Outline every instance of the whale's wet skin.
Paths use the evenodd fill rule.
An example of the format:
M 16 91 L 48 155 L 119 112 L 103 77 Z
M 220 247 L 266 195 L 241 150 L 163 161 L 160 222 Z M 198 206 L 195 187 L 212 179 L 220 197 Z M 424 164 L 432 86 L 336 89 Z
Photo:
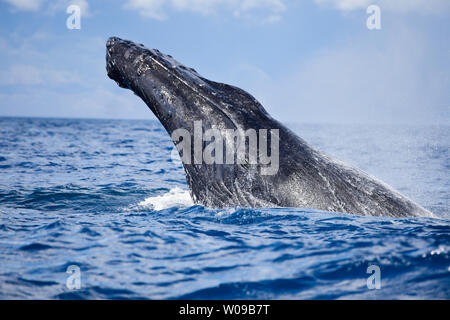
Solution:
M 430 127 L 301 125 L 291 129 L 318 147 L 377 175 L 442 218 L 400 218 L 362 216 L 297 208 L 246 208 L 212 209 L 192 204 L 182 167 L 170 159 L 174 144 L 158 121 L 31 119 L 0 118 L 0 298 L 207 298 L 296 298 L 320 299 L 325 298 L 450 298 L 449 181 L 444 174 L 450 165 L 450 127 Z M 70 265 L 79 266 L 81 273 L 81 290 L 69 290 L 66 286 L 67 270 Z M 381 269 L 381 290 L 367 289 L 367 267 L 374 264 Z M 358 150 L 376 150 L 376 152 L 358 152 Z
M 433 216 L 430 212 L 372 176 L 318 151 L 269 115 L 260 103 L 248 93 L 236 87 L 211 81 L 201 77 L 195 70 L 184 66 L 171 57 L 153 49 L 147 49 L 143 45 L 113 37 L 108 40 L 106 54 L 108 76 L 124 88 L 129 88 L 144 101 L 157 117 L 176 143 L 189 141 L 189 147 L 182 151 L 184 169 L 194 203 L 212 208 L 241 207 L 300 207 L 365 215 L 402 217 L 407 216 Z M 191 158 L 199 158 L 195 144 L 199 135 L 213 130 L 220 131 L 214 138 L 215 143 L 219 136 L 229 137 L 211 149 L 221 162 L 201 160 L 193 163 Z M 235 148 L 236 140 L 230 130 L 240 132 L 254 132 L 254 141 L 252 145 L 250 136 L 241 144 L 248 153 L 248 158 L 236 157 L 243 161 L 224 161 L 222 153 Z M 188 133 L 179 140 L 179 129 Z M 200 143 L 202 148 L 205 141 L 201 138 Z

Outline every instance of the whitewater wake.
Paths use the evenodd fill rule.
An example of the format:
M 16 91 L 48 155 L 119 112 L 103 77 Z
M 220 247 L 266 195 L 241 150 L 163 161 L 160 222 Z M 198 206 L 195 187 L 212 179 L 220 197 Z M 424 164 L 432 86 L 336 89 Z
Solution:
M 182 189 L 178 187 L 174 187 L 168 192 L 162 195 L 157 196 L 149 197 L 142 201 L 138 205 L 139 207 L 144 208 L 152 209 L 157 211 L 173 207 L 188 207 L 194 205 L 192 199 L 188 190 Z

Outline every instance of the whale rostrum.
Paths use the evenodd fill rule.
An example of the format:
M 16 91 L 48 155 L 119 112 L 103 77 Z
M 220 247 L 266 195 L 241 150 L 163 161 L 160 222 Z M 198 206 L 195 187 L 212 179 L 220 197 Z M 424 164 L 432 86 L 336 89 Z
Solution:
M 194 70 L 179 63 L 170 56 L 127 40 L 111 36 L 106 43 L 106 67 L 108 76 L 120 86 L 131 90 L 144 101 L 159 120 L 176 145 L 183 163 L 187 181 L 194 203 L 213 208 L 236 207 L 298 207 L 363 215 L 400 217 L 415 216 L 434 216 L 430 212 L 374 177 L 332 157 L 312 147 L 278 121 L 272 118 L 255 98 L 243 90 L 233 86 L 205 79 Z

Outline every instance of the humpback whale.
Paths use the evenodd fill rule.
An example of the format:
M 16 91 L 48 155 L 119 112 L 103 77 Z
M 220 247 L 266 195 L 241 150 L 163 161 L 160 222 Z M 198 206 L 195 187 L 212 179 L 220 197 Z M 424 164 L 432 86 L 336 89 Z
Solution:
M 187 181 L 194 203 L 213 208 L 236 207 L 298 207 L 363 215 L 401 217 L 416 216 L 434 216 L 430 212 L 371 175 L 338 160 L 314 148 L 282 124 L 270 116 L 264 108 L 252 95 L 237 87 L 212 81 L 202 77 L 193 69 L 185 66 L 170 56 L 136 43 L 111 36 L 106 42 L 106 68 L 108 77 L 115 81 L 120 87 L 130 89 L 143 100 L 159 120 L 176 145 L 182 159 Z M 210 154 L 215 162 L 201 157 L 208 139 L 215 148 Z M 221 161 L 230 150 L 239 150 L 249 151 Z M 220 134 L 232 132 L 231 138 L 220 141 Z M 198 142 L 183 148 L 178 147 L 184 142 Z M 210 133 L 207 139 L 198 138 L 198 133 L 205 134 Z M 255 132 L 258 140 L 253 139 Z

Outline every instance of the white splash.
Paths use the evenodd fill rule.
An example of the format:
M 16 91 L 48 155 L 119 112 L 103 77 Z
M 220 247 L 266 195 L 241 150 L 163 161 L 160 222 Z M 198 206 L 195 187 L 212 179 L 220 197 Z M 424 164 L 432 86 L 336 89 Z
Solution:
M 174 187 L 168 192 L 162 195 L 147 198 L 143 201 L 138 204 L 138 206 L 149 208 L 156 210 L 161 210 L 172 207 L 188 207 L 194 205 L 192 199 L 188 190 L 182 189 L 178 187 Z

